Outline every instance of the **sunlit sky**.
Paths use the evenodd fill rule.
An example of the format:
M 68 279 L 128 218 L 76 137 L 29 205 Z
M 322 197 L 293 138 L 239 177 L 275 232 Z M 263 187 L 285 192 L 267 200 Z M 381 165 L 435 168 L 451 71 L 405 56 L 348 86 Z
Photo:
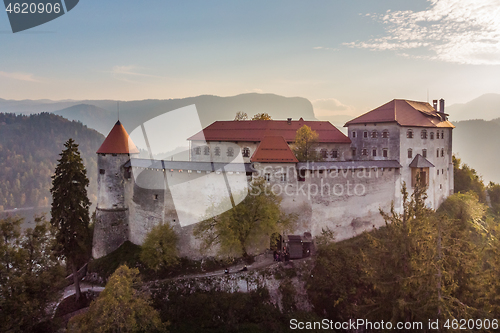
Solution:
M 500 93 L 500 0 L 338 0 L 334 1 L 258 0 L 248 1 L 82 0 L 72 11 L 55 20 L 24 32 L 12 34 L 6 12 L 0 13 L 0 99 L 109 99 L 126 100 L 179 98 L 208 94 L 222 96 L 230 96 L 248 92 L 272 93 L 285 96 L 302 96 L 312 101 L 318 118 L 341 114 L 356 115 L 376 107 L 394 98 L 421 100 L 444 98 L 448 104 L 464 103 L 485 93 Z

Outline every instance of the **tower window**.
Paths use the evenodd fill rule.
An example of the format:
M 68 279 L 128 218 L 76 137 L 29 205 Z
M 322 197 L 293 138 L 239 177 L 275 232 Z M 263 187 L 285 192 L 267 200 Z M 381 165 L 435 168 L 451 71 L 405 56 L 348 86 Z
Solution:
M 248 147 L 244 147 L 246 148 L 243 148 L 242 153 L 243 157 L 250 157 L 250 149 Z
M 356 133 L 354 130 L 352 133 L 352 137 L 355 138 L 356 138 Z
M 441 139 L 444 139 L 444 130 L 442 130 L 441 133 Z
M 411 138 L 409 139 L 413 138 L 413 132 L 410 128 L 408 131 L 407 129 L 407 138 Z
M 410 149 L 412 148 L 408 149 L 408 158 L 412 158 L 412 149 Z

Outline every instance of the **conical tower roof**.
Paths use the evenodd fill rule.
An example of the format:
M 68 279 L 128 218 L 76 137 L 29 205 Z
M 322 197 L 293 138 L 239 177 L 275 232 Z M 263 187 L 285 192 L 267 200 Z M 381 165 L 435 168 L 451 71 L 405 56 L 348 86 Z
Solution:
M 139 151 L 135 145 L 130 138 L 127 132 L 121 123 L 118 120 L 96 153 L 101 153 L 105 154 L 109 153 L 114 154 L 128 154 L 139 153 Z

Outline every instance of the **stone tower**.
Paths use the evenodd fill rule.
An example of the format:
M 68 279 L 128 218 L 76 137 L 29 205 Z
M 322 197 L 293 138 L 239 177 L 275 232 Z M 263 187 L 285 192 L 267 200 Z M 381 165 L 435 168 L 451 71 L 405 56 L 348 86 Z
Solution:
M 106 255 L 115 250 L 125 241 L 129 239 L 129 210 L 125 198 L 126 190 L 127 186 L 131 184 L 131 176 L 130 167 L 124 166 L 130 159 L 131 155 L 138 154 L 139 152 L 121 123 L 118 120 L 97 152 L 98 156 L 97 162 L 98 170 L 98 197 L 96 211 L 96 220 L 94 230 L 93 246 L 92 253 L 94 258 L 99 258 Z

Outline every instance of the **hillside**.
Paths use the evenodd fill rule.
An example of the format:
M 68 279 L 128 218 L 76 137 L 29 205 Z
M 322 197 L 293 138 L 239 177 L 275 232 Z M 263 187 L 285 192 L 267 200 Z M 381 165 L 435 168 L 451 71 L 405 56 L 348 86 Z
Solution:
M 263 112 L 270 114 L 274 119 L 299 118 L 314 120 L 315 118 L 312 105 L 307 99 L 299 97 L 285 97 L 272 94 L 264 94 L 250 93 L 227 97 L 223 97 L 207 95 L 179 99 L 157 100 L 148 100 L 120 102 L 120 119 L 122 123 L 129 132 L 146 121 L 167 112 L 190 105 L 196 105 L 202 126 L 207 126 L 217 120 L 232 120 L 238 111 L 246 112 L 249 116 Z M 72 120 L 78 120 L 89 127 L 93 128 L 106 135 L 117 120 L 117 101 L 107 100 L 63 101 L 49 101 L 45 100 L 37 101 L 20 101 L 0 100 L 0 112 L 9 112 L 27 114 L 35 112 L 52 112 Z
M 446 111 L 450 116 L 450 121 L 459 121 L 475 119 L 491 120 L 500 116 L 500 94 L 491 93 L 482 95 L 466 103 L 460 104 L 454 104 L 446 107 Z
M 96 161 L 97 157 L 95 153 L 104 139 L 103 135 L 77 122 L 73 122 L 56 115 L 45 113 L 29 116 L 0 113 L 0 210 L 27 207 L 46 206 L 50 204 L 51 198 L 49 190 L 51 186 L 51 179 L 64 144 L 71 137 L 77 142 L 85 165 L 90 182 L 88 190 L 89 197 L 92 203 L 96 202 L 97 185 L 96 181 L 97 169 Z

